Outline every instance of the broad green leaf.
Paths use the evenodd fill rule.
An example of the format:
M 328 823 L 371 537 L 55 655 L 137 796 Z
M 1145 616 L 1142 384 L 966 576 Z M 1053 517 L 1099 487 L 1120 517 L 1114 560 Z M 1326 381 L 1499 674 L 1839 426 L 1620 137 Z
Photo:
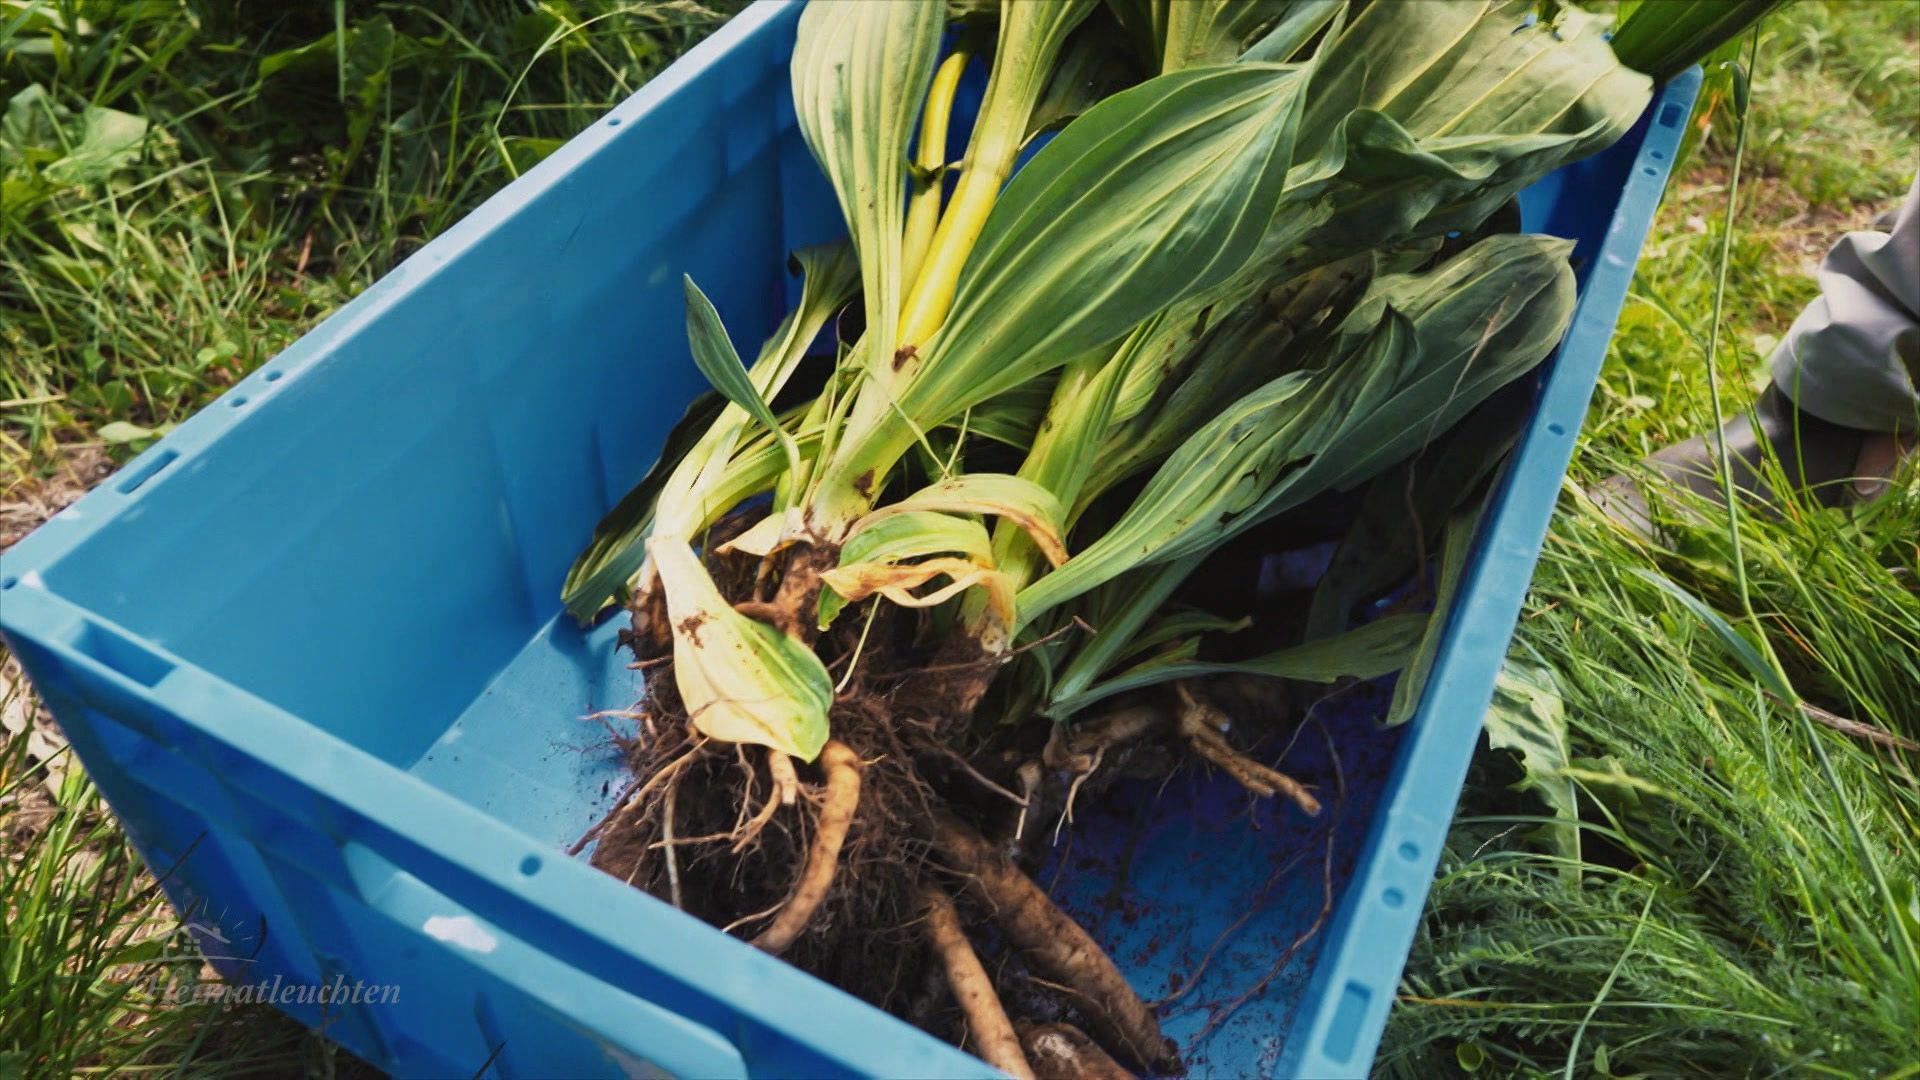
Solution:
M 1467 0 L 1421 5 L 1417 19 L 1395 4 L 1366 4 L 1333 42 L 1316 51 L 1314 84 L 1300 127 L 1298 164 L 1288 182 L 1288 202 L 1313 199 L 1331 212 L 1307 228 L 1278 227 L 1291 220 L 1282 214 L 1266 255 L 1296 269 L 1412 237 L 1472 230 L 1521 188 L 1560 165 L 1599 150 L 1626 132 L 1651 98 L 1651 81 L 1619 63 L 1603 38 L 1605 19 L 1565 8 L 1556 20 L 1538 19 L 1533 0 Z
M 936 553 L 959 554 L 990 566 L 990 542 L 985 528 L 976 520 L 929 510 L 909 510 L 871 519 L 851 535 L 842 548 L 840 562 L 844 565 L 863 562 L 892 562 Z
M 1579 881 L 1580 833 L 1576 783 L 1564 773 L 1572 761 L 1570 734 L 1563 701 L 1553 669 L 1529 660 L 1510 656 L 1499 675 L 1484 725 L 1490 749 L 1517 751 L 1524 774 L 1515 787 L 1519 790 L 1534 790 L 1550 809 L 1558 822 L 1545 830 L 1548 841 L 1564 861 L 1561 871 L 1575 882 Z
M 668 536 L 648 540 L 649 555 L 664 588 L 673 639 L 674 676 L 692 724 L 703 734 L 718 741 L 769 746 L 809 762 L 818 755 L 828 736 L 828 714 L 833 698 L 831 678 L 809 646 L 734 610 L 720 594 L 689 546 Z
M 1051 563 L 1058 565 L 1067 560 L 1059 501 L 1046 489 L 1019 477 L 1005 474 L 973 473 L 938 481 L 898 502 L 874 510 L 853 527 L 855 535 L 893 516 L 914 511 L 987 514 L 1009 520 L 1025 531 Z
M 1355 306 L 1368 282 L 1365 256 L 1337 262 L 1276 286 L 1261 287 L 1206 322 L 1175 317 L 1162 320 L 1169 332 L 1154 355 L 1132 367 L 1114 410 L 1127 423 L 1110 429 L 1093 463 L 1093 473 L 1076 503 L 1075 517 L 1090 499 L 1165 457 L 1211 417 L 1248 392 L 1286 370 L 1286 358 L 1309 350 Z
M 1204 550 L 1323 491 L 1350 487 L 1382 472 L 1455 423 L 1487 396 L 1546 357 L 1564 330 L 1575 298 L 1564 242 L 1548 238 L 1504 236 L 1482 241 L 1430 272 L 1380 278 L 1308 370 L 1290 372 L 1241 397 L 1193 433 L 1162 465 L 1116 524 L 1062 567 L 1022 591 L 1018 613 L 1024 621 L 1136 566 Z
M 99 427 L 95 433 L 103 442 L 110 444 L 122 444 L 135 442 L 155 437 L 160 432 L 125 421 L 113 421 Z
M 1300 66 L 1243 64 L 1173 73 L 1115 94 L 1070 125 L 1016 175 L 997 204 L 962 275 L 951 314 L 922 351 L 903 387 L 866 387 L 853 417 L 847 438 L 822 476 L 817 518 L 830 530 L 866 508 L 862 477 L 885 475 L 924 431 L 943 424 L 965 409 L 1119 339 L 1148 316 L 1229 283 L 1264 242 L 1283 186 L 1308 70 Z
M 899 319 L 903 302 L 902 253 L 910 137 L 932 77 L 945 19 L 942 3 L 872 3 L 865 0 L 813 0 L 801 14 L 791 65 L 792 96 L 803 137 L 835 190 L 858 258 L 864 295 L 867 361 L 870 367 L 890 366 L 897 345 Z
M 901 410 L 925 428 L 1094 348 L 1115 341 L 1154 312 L 1219 283 L 1241 267 L 1266 230 L 1283 185 L 1306 76 L 1301 68 L 1276 65 L 1238 65 L 1165 75 L 1106 99 L 1064 130 L 1015 176 L 992 213 L 960 280 L 952 311 L 901 398 Z
M 1783 0 L 1689 0 L 1685 3 L 1644 4 L 1622 13 L 1622 19 L 1612 35 L 1611 47 L 1625 65 L 1664 80 L 1709 57 L 1717 48 L 1735 38 L 1781 4 Z
M 1294 59 L 1309 42 L 1347 10 L 1347 0 L 1293 0 L 1277 21 L 1241 54 L 1241 58 L 1248 61 L 1283 62 Z
M 64 157 L 46 167 L 45 174 L 49 181 L 58 184 L 85 184 L 98 182 L 137 160 L 148 133 L 148 121 L 141 117 L 112 109 L 90 106 L 82 114 L 83 124 L 79 143 Z
M 1057 695 L 1044 713 L 1059 721 L 1099 701 L 1116 694 L 1166 682 L 1214 674 L 1246 674 L 1324 683 L 1346 678 L 1373 679 L 1400 670 L 1408 663 L 1429 620 L 1426 615 L 1397 615 L 1384 618 L 1332 637 L 1313 641 L 1245 661 L 1213 662 L 1157 657 L 1134 666 L 1075 695 Z
M 1342 437 L 1356 453 L 1334 455 L 1316 463 L 1317 480 L 1343 490 L 1371 478 L 1450 428 L 1495 390 L 1540 362 L 1557 347 L 1571 319 L 1577 292 L 1568 259 L 1573 243 L 1552 236 L 1496 235 L 1479 242 L 1429 272 L 1383 276 L 1354 315 L 1363 322 L 1373 310 L 1402 312 L 1416 329 L 1416 362 L 1379 405 L 1344 429 Z
M 1364 111 L 1390 120 L 1413 138 L 1577 135 L 1611 141 L 1636 119 L 1651 94 L 1651 81 L 1621 64 L 1604 38 L 1609 18 L 1564 7 L 1556 19 L 1539 19 L 1535 0 L 1464 0 L 1454 3 L 1424 5 L 1416 18 L 1392 3 L 1363 5 L 1329 47 L 1315 75 L 1311 98 L 1301 124 L 1302 145 L 1325 146 L 1348 116 Z
M 1163 29 L 1160 42 L 1161 73 L 1232 62 L 1268 33 L 1297 5 L 1295 0 L 1153 0 L 1164 12 L 1156 21 Z M 1289 56 L 1273 57 L 1283 61 Z
M 0 167 L 12 168 L 35 160 L 44 161 L 57 160 L 64 153 L 59 124 L 68 114 L 40 84 L 32 82 L 9 97 L 4 113 L 0 115 Z

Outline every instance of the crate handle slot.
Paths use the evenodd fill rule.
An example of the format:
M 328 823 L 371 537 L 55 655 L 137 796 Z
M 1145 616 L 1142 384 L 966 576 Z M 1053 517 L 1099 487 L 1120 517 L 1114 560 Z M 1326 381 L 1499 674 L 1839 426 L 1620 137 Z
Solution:
M 102 666 L 142 687 L 152 688 L 174 671 L 176 666 L 173 662 L 113 630 L 88 620 L 71 642 L 73 648 Z
M 125 477 L 118 483 L 117 490 L 122 494 L 132 494 L 154 476 L 179 458 L 179 451 L 169 447 L 156 450 L 137 459 L 128 466 Z

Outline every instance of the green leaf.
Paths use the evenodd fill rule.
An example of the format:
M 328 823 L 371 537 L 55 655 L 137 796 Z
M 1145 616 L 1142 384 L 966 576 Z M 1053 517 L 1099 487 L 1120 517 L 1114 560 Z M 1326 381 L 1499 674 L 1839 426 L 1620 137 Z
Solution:
M 1434 600 L 1435 617 L 1425 633 L 1411 665 L 1396 684 L 1395 691 L 1384 726 L 1391 727 L 1405 722 L 1414 716 L 1422 700 L 1429 673 L 1450 620 L 1452 606 L 1484 505 L 1477 503 L 1453 516 L 1447 524 Z
M 1324 50 L 1301 131 L 1304 146 L 1326 147 L 1349 117 L 1361 112 L 1387 119 L 1417 141 L 1503 136 L 1529 151 L 1554 144 L 1558 137 L 1536 142 L 1522 136 L 1576 137 L 1589 151 L 1609 143 L 1633 123 L 1651 95 L 1651 80 L 1621 64 L 1605 39 L 1610 18 L 1565 7 L 1555 20 L 1536 17 L 1536 0 L 1469 0 L 1461 3 L 1423 5 L 1417 18 L 1392 3 L 1361 6 L 1339 37 Z M 1482 145 L 1480 154 L 1504 154 L 1498 146 Z
M 669 526 L 689 538 L 745 498 L 771 487 L 787 461 L 787 445 L 770 435 L 765 446 L 735 453 L 749 414 L 740 404 L 723 407 L 717 395 L 709 408 L 692 407 L 670 434 L 660 459 L 635 488 L 596 526 L 593 540 L 571 567 L 561 592 L 567 611 L 582 623 L 600 612 L 641 568 L 646 558 L 642 541 L 652 527 L 662 494 L 672 485 L 681 493 L 678 515 L 669 517 Z M 802 298 L 762 347 L 750 376 L 753 399 L 763 402 L 775 398 L 801 363 L 812 340 L 859 285 L 854 261 L 845 243 L 800 249 L 791 265 L 802 275 Z M 797 437 L 798 449 L 808 453 L 818 448 L 820 436 L 817 431 Z
M 1166 682 L 1207 675 L 1244 674 L 1326 683 L 1345 678 L 1372 679 L 1400 670 L 1408 663 L 1430 620 L 1427 615 L 1411 614 L 1386 617 L 1336 636 L 1320 639 L 1244 661 L 1212 662 L 1156 657 L 1074 695 L 1058 694 L 1044 714 L 1061 720 L 1112 695 Z
M 862 0 L 814 0 L 801 14 L 791 65 L 792 94 L 801 132 L 836 193 L 858 258 L 864 298 L 868 366 L 890 365 L 898 342 L 898 325 L 903 301 L 902 252 L 910 136 L 931 80 L 945 19 L 942 3 L 873 3 Z
M 125 421 L 112 421 L 95 430 L 97 437 L 107 444 L 126 444 L 154 438 L 159 432 Z
M 736 611 L 723 598 L 688 545 L 673 538 L 653 538 L 647 545 L 663 584 L 673 635 L 674 676 L 693 725 L 703 734 L 718 741 L 764 745 L 812 762 L 828 738 L 828 714 L 833 698 L 832 680 L 819 659 L 806 644 Z
M 1560 165 L 1597 151 L 1626 133 L 1651 98 L 1651 80 L 1619 64 L 1603 38 L 1606 20 L 1568 8 L 1554 21 L 1535 19 L 1533 0 L 1478 1 L 1421 5 L 1419 18 L 1405 17 L 1403 4 L 1364 5 L 1336 40 L 1316 51 L 1314 81 L 1299 136 L 1301 162 L 1288 180 L 1288 203 L 1314 200 L 1326 210 L 1322 220 L 1276 231 L 1268 252 L 1286 265 L 1304 266 L 1414 237 L 1471 231 L 1523 187 Z
M 137 159 L 148 132 L 148 121 L 142 117 L 112 109 L 90 106 L 85 109 L 80 139 L 70 153 L 47 167 L 45 173 L 48 180 L 57 184 L 85 184 L 99 182 Z
M 929 510 L 911 510 L 871 520 L 870 524 L 852 534 L 841 549 L 840 565 L 849 565 L 865 562 L 891 563 L 910 558 L 939 553 L 959 554 L 990 566 L 990 542 L 986 530 L 977 520 Z
M 938 481 L 898 502 L 876 509 L 856 524 L 854 534 L 870 528 L 889 517 L 913 511 L 989 514 L 1009 520 L 1025 531 L 1049 560 L 1057 564 L 1067 559 L 1063 536 L 1063 513 L 1058 500 L 1048 490 L 1018 476 L 974 472 Z
M 1044 420 L 1040 425 L 1017 475 L 1049 491 L 1062 507 L 1073 506 L 1095 464 L 1118 397 L 1131 369 L 1157 351 L 1161 315 L 1143 321 L 1115 350 L 1104 347 L 1068 363 L 1060 373 Z M 1003 522 L 994 535 L 994 565 L 1007 575 L 1015 589 L 1027 583 L 1041 570 L 1040 554 L 1022 531 L 1009 522 Z
M 564 139 L 514 135 L 502 137 L 501 143 L 508 157 L 512 171 L 516 175 L 526 172 L 564 145 Z
M 841 549 L 838 566 L 846 567 L 869 563 L 885 565 L 936 554 L 958 554 L 983 567 L 992 568 L 991 543 L 986 529 L 978 521 L 935 511 L 920 510 L 897 513 L 878 519 L 852 534 Z M 829 626 L 846 601 L 830 587 L 821 591 L 818 609 L 818 624 L 822 630 Z
M 1623 63 L 1663 81 L 1706 58 L 1725 43 L 1736 38 L 1780 4 L 1782 0 L 1688 0 L 1679 3 L 1669 2 L 1643 4 L 1626 13 L 1611 38 L 1612 47 Z
M 850 247 L 843 243 L 802 249 L 795 254 L 791 267 L 803 276 L 802 299 L 763 346 L 745 387 L 734 373 L 740 365 L 715 311 L 689 282 L 689 335 L 697 363 L 711 380 L 716 372 L 732 386 L 731 403 L 663 487 L 656 509 L 660 528 L 687 539 L 726 506 L 715 506 L 710 490 L 721 481 L 749 418 L 757 418 L 788 456 L 788 477 L 797 472 L 799 457 L 783 425 L 766 425 L 766 403 L 776 397 L 804 358 L 810 343 L 857 287 L 857 268 Z
M 1204 611 L 1190 609 L 1175 612 L 1152 622 L 1150 626 L 1128 645 L 1124 658 L 1130 659 L 1151 651 L 1164 644 L 1184 639 L 1197 640 L 1201 635 L 1237 633 L 1251 625 L 1251 617 L 1227 618 Z
M 1252 61 L 1283 62 L 1293 59 L 1315 36 L 1332 24 L 1347 8 L 1346 0 L 1294 0 L 1278 20 L 1247 48 L 1241 59 Z
M 1115 404 L 1115 416 L 1126 423 L 1110 428 L 1094 460 L 1093 470 L 1076 504 L 1076 515 L 1090 499 L 1167 456 L 1197 428 L 1244 395 L 1284 371 L 1296 356 L 1308 353 L 1353 309 L 1369 282 L 1368 255 L 1339 261 L 1281 284 L 1257 289 L 1240 302 L 1215 305 L 1206 319 L 1164 318 L 1163 337 L 1146 360 L 1133 366 Z
M 1241 268 L 1266 231 L 1284 179 L 1306 76 L 1301 68 L 1273 65 L 1236 65 L 1165 75 L 1106 99 L 1072 123 L 1016 174 L 995 206 L 959 282 L 951 313 L 925 350 L 925 361 L 900 396 L 900 410 L 923 428 L 933 426 L 969 407 L 1120 337 L 1154 312 L 1217 284 Z
M 1797 703 L 1801 698 L 1779 671 L 1746 636 L 1733 626 L 1726 618 L 1695 596 L 1659 573 L 1643 568 L 1633 568 L 1632 573 L 1660 590 L 1701 621 L 1755 681 L 1784 701 Z
M 1561 872 L 1577 883 L 1579 878 L 1580 832 L 1576 784 L 1566 773 L 1572 762 L 1571 740 L 1564 704 L 1553 669 L 1520 657 L 1510 657 L 1500 672 L 1484 725 L 1490 749 L 1518 751 L 1523 774 L 1515 789 L 1535 791 L 1559 822 L 1543 830 L 1555 852 L 1565 860 Z
M 1449 516 L 1467 500 L 1475 498 L 1512 446 L 1526 417 L 1519 409 L 1497 409 L 1490 406 L 1478 410 L 1416 456 L 1375 478 L 1368 486 L 1360 509 L 1315 588 L 1307 625 L 1307 637 L 1316 637 L 1346 629 L 1355 606 L 1418 571 L 1418 559 L 1429 543 L 1440 541 Z
M 1291 372 L 1235 400 L 1186 439 L 1162 465 L 1115 525 L 1059 569 L 1022 590 L 1019 614 L 1024 621 L 1134 567 L 1212 548 L 1246 529 L 1321 492 L 1352 487 L 1387 469 L 1448 428 L 1492 392 L 1538 363 L 1556 345 L 1572 313 L 1574 290 L 1565 241 L 1542 237 L 1500 236 L 1484 240 L 1428 273 L 1381 277 L 1307 370 Z
M 1131 652 L 1133 644 L 1149 619 L 1203 560 L 1198 554 L 1139 571 L 1118 579 L 1088 595 L 1083 606 L 1096 632 L 1075 650 L 1053 685 L 1048 708 L 1056 708 L 1083 693 Z
M 1112 23 L 1095 19 L 1083 25 L 1066 43 L 1052 77 L 1032 111 L 1027 127 L 1028 140 L 1040 133 L 1063 127 L 1102 100 L 1140 81 L 1143 74 L 1125 50 L 1125 41 Z
M 689 276 L 683 276 L 687 313 L 687 331 L 694 363 L 716 390 L 734 404 L 742 408 L 767 431 L 775 434 L 789 458 L 789 470 L 797 472 L 800 466 L 797 446 L 775 417 L 770 406 L 753 383 L 745 366 L 732 345 L 716 309 Z
M 667 478 L 703 436 L 726 403 L 716 391 L 697 396 L 670 431 L 658 458 L 639 482 L 596 526 L 591 544 L 576 559 L 562 587 L 561 600 L 571 616 L 584 625 L 596 616 L 642 565 L 644 558 L 643 538 L 653 517 L 654 503 Z
M 1234 61 L 1298 6 L 1295 0 L 1108 0 L 1117 20 L 1133 39 L 1136 49 L 1153 72 L 1159 74 Z M 1271 55 L 1263 59 L 1281 61 L 1290 58 L 1286 55 Z

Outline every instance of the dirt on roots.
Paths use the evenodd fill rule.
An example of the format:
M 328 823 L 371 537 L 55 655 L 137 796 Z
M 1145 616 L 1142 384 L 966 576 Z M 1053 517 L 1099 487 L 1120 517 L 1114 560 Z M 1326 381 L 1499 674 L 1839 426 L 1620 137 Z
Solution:
M 1015 861 L 1015 832 L 1040 833 L 1038 821 L 1022 821 L 1023 809 L 1061 804 L 1038 790 L 1020 764 L 1038 759 L 1043 747 L 1011 744 L 1006 730 L 975 731 L 970 712 L 999 666 L 995 659 L 926 641 L 919 613 L 892 607 L 851 609 L 813 645 L 840 686 L 829 718 L 833 739 L 814 763 L 801 763 L 761 748 L 709 741 L 691 725 L 672 679 L 671 651 L 658 615 L 640 603 L 628 641 L 648 678 L 639 734 L 623 746 L 634 784 L 591 833 L 593 865 L 935 1034 L 959 1044 L 984 1027 L 1011 1028 L 1003 1005 L 987 1002 L 953 972 L 981 970 L 977 963 L 934 947 L 927 914 L 951 896 L 971 925 L 996 922 L 996 930 L 970 939 L 995 951 L 982 956 L 1000 1002 L 1015 1002 L 1020 1024 L 1081 1025 L 1123 1061 L 1163 1072 L 1179 1070 L 1175 1049 L 1099 947 L 1044 895 Z M 794 584 L 795 576 L 813 576 L 815 556 L 792 560 L 773 581 L 756 558 L 709 556 L 715 583 L 744 612 L 811 611 L 818 589 Z M 1047 949 L 1063 924 L 1072 926 L 1073 949 Z M 1035 982 L 1058 984 L 1078 992 L 1035 996 Z M 811 884 L 821 883 L 831 880 L 809 913 Z M 851 818 L 837 813 L 852 792 Z

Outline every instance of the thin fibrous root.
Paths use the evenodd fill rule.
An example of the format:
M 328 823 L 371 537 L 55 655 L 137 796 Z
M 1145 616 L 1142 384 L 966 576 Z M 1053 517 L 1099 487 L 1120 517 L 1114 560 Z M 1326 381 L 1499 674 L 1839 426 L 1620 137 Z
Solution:
M 1039 1080 L 1134 1080 L 1134 1075 L 1117 1062 L 1084 1033 L 1069 1024 L 1055 1022 L 1037 1025 L 1023 1023 L 1017 1026 L 1022 1044 Z
M 860 759 L 847 745 L 830 739 L 819 757 L 827 775 L 826 789 L 808 859 L 792 895 L 771 924 L 752 940 L 755 946 L 776 955 L 786 950 L 806 927 L 830 889 L 836 873 L 839 856 L 860 798 Z
M 1023 1053 L 1020 1042 L 989 976 L 969 943 L 951 899 L 937 886 L 927 885 L 922 890 L 922 899 L 926 909 L 930 939 L 943 964 L 951 990 L 964 1013 L 979 1056 L 989 1064 L 1014 1077 L 1033 1080 L 1035 1074 Z
M 1020 845 L 1024 838 L 1026 824 L 1030 814 L 1038 816 L 1038 802 L 1044 776 L 1041 764 L 1036 761 L 1027 761 L 1018 768 L 1016 775 L 1021 787 L 1021 809 L 1013 838 L 1013 845 Z
M 746 850 L 771 821 L 773 816 L 782 804 L 779 792 L 771 792 L 759 811 L 739 828 L 733 837 L 732 852 L 738 854 Z
M 1158 1021 L 1099 944 L 1076 922 L 1057 907 L 1035 883 L 975 830 L 944 812 L 935 819 L 935 843 L 952 870 L 966 878 L 969 887 L 1015 946 L 1021 949 L 1036 970 L 1072 989 L 1086 1018 L 1101 1041 L 1156 1072 L 1178 1072 L 1179 1062 L 1175 1045 L 1161 1034 Z
M 662 840 L 664 844 L 664 856 L 668 872 L 671 904 L 676 908 L 684 909 L 678 858 L 675 848 L 674 823 L 674 805 L 680 776 L 677 771 L 675 777 L 666 785 L 662 806 Z
M 732 850 L 736 855 L 746 850 L 770 822 L 780 806 L 793 806 L 797 801 L 799 783 L 790 756 L 781 750 L 768 747 L 767 756 L 772 789 L 767 800 L 756 814 L 736 831 Z
M 1084 769 L 1076 772 L 1065 797 L 1062 813 L 1057 821 L 1053 836 L 1053 843 L 1057 844 L 1060 832 L 1066 824 L 1072 823 L 1075 804 L 1078 793 L 1082 785 L 1100 765 L 1106 752 L 1106 747 L 1102 746 L 1094 753 Z
M 1322 805 L 1307 788 L 1292 778 L 1242 754 L 1229 744 L 1223 734 L 1228 719 L 1217 708 L 1201 700 L 1185 684 L 1175 684 L 1181 702 L 1175 728 L 1193 751 L 1225 771 L 1246 790 L 1257 797 L 1283 795 L 1310 816 L 1318 816 Z

